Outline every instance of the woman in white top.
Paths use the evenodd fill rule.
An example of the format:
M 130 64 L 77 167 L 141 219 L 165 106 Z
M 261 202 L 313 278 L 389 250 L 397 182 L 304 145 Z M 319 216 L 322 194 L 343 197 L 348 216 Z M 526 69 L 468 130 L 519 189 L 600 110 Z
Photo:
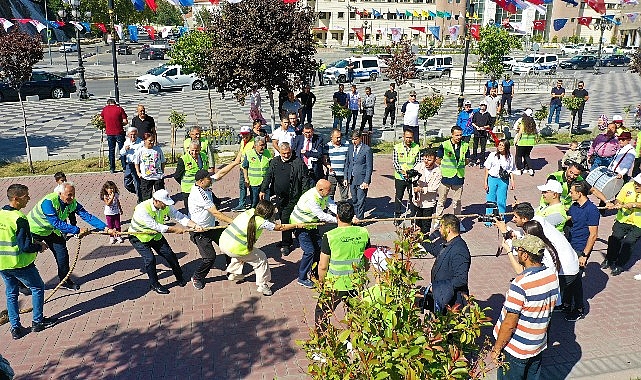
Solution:
M 491 153 L 484 163 L 485 169 L 485 183 L 484 187 L 487 194 L 486 201 L 496 203 L 500 213 L 505 213 L 506 209 L 508 187 L 511 181 L 510 189 L 514 191 L 515 187 L 513 173 L 516 169 L 513 156 L 510 153 L 510 145 L 506 139 L 500 140 L 496 151 Z
M 434 214 L 438 196 L 438 190 L 442 176 L 440 168 L 436 163 L 436 150 L 429 148 L 421 151 L 422 160 L 417 163 L 414 167 L 421 175 L 413 187 L 412 211 L 414 216 L 421 217 L 430 217 Z M 424 234 L 428 234 L 432 220 L 417 220 L 415 225 L 419 226 Z
M 620 147 L 609 165 L 608 169 L 616 173 L 618 179 L 623 178 L 626 183 L 629 179 L 628 173 L 633 166 L 636 156 L 635 149 L 631 143 L 632 136 L 630 132 L 624 131 L 618 137 L 619 145 Z

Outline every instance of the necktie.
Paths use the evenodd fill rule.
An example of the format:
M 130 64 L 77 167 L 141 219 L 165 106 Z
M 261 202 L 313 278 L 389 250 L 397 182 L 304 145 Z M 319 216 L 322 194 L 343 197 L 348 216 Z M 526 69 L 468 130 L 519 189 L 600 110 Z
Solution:
M 309 151 L 310 145 L 310 139 L 306 139 L 306 143 L 305 148 L 306 151 Z M 304 156 L 303 157 L 305 165 L 309 167 L 308 161 L 308 157 Z

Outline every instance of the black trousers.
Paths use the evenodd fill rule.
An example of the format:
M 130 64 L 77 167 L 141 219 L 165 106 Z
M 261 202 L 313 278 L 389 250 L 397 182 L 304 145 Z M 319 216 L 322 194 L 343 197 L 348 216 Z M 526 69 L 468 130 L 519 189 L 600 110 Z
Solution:
M 516 146 L 515 163 L 518 170 L 528 169 L 532 169 L 532 164 L 530 155 L 533 148 L 533 146 Z
M 577 274 L 573 275 L 560 275 L 558 276 L 559 282 L 559 286 L 563 304 L 570 304 L 568 303 L 570 302 L 566 303 L 566 295 L 567 289 L 572 287 L 577 279 Z
M 513 95 L 511 93 L 509 94 L 504 93 L 501 95 L 501 99 L 500 108 L 504 109 L 505 104 L 507 103 L 507 112 L 510 116 L 512 113 L 512 107 L 511 109 L 512 103 L 512 99 Z
M 411 202 L 412 192 L 412 185 L 410 182 L 403 180 L 395 179 L 395 206 L 394 211 L 395 217 L 399 217 L 402 212 L 402 200 L 406 191 L 408 194 L 408 202 Z
M 577 110 L 577 128 L 581 127 L 582 123 L 583 113 L 584 109 L 584 105 Z
M 606 259 L 610 263 L 612 263 L 618 267 L 622 267 L 627 263 L 631 256 L 632 250 L 636 243 L 641 237 L 641 228 L 628 223 L 622 223 L 616 220 L 612 228 L 612 233 L 608 239 L 608 243 Z
M 131 236 L 130 239 L 131 244 L 142 257 L 144 262 L 144 267 L 152 285 L 156 286 L 160 285 L 159 282 L 156 270 L 156 259 L 153 251 L 164 258 L 168 263 L 178 282 L 183 280 L 183 273 L 178 261 L 176 254 L 173 251 L 164 237 L 159 240 L 154 240 L 144 243 L 139 240 L 136 236 Z
M 386 123 L 388 115 L 390 116 L 390 120 L 391 126 L 394 126 L 395 118 L 396 118 L 395 115 L 396 107 L 388 107 L 390 108 L 385 108 L 384 113 L 383 120 L 382 122 L 384 127 L 386 124 Z
M 482 166 L 485 160 L 485 156 L 487 141 L 488 137 L 487 132 L 478 132 L 474 134 L 473 149 L 473 162 L 478 160 Z M 480 157 L 477 155 L 479 147 L 480 146 L 481 153 Z
M 635 158 L 634 165 L 632 171 L 632 177 L 634 177 L 638 174 L 641 173 L 641 157 L 637 158 Z
M 369 125 L 369 130 L 371 133 L 373 122 L 372 124 L 373 115 L 362 114 L 362 120 L 360 130 L 361 133 L 364 130 L 366 123 Z
M 565 291 L 562 298 L 563 304 L 570 306 L 572 311 L 579 311 L 583 312 L 584 307 L 583 298 L 583 293 L 582 280 L 584 268 L 580 268 L 578 273 L 575 276 L 577 277 L 573 281 L 566 286 Z
M 164 179 L 156 180 L 148 180 L 140 177 L 140 190 L 143 202 L 145 200 L 151 199 L 154 191 L 165 188 Z
M 275 202 L 277 210 L 275 214 L 275 219 L 280 219 L 282 224 L 289 224 L 289 220 L 298 199 L 290 199 L 289 194 L 283 195 L 275 194 Z M 282 239 L 281 240 L 280 247 L 286 247 L 288 248 L 293 245 L 293 239 L 291 230 L 281 232 Z
M 412 203 L 412 216 L 421 217 L 430 217 L 434 214 L 436 206 L 431 207 L 427 208 L 423 208 L 419 207 Z M 422 234 L 428 234 L 430 230 L 432 221 L 431 219 L 422 219 L 420 220 L 416 220 L 415 223 L 421 230 Z
M 201 256 L 200 263 L 193 275 L 193 278 L 200 280 L 204 280 L 215 263 L 216 256 L 216 252 L 213 246 L 213 244 L 219 245 L 219 242 L 223 229 L 215 229 L 202 232 L 190 232 L 190 240 L 196 245 Z M 231 263 L 231 258 L 225 254 L 227 264 Z

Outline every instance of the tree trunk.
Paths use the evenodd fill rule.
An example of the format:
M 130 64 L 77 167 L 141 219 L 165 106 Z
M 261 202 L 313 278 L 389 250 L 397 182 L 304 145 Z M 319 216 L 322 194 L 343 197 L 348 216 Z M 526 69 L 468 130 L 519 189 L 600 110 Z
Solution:
M 271 122 L 272 132 L 275 130 L 276 126 L 275 107 L 274 100 L 274 96 L 273 89 L 271 88 L 267 88 L 267 91 L 270 105 L 271 117 Z
M 17 90 L 20 104 L 23 116 L 23 132 L 25 140 L 26 146 L 26 152 L 29 169 L 32 174 L 35 174 L 35 170 L 33 164 L 31 156 L 30 147 L 28 136 L 27 122 L 26 113 L 23 102 L 20 89 Z
M 170 143 L 171 149 L 172 163 L 175 163 L 176 161 L 175 155 L 176 135 L 176 129 L 177 129 L 175 125 L 172 125 L 171 128 L 171 139 Z
M 209 84 L 207 86 L 208 95 L 209 107 L 209 117 L 210 131 L 213 132 L 213 108 L 212 101 L 211 90 Z
M 99 158 L 99 168 L 103 168 L 104 166 L 104 131 L 105 130 L 101 129 L 100 149 Z

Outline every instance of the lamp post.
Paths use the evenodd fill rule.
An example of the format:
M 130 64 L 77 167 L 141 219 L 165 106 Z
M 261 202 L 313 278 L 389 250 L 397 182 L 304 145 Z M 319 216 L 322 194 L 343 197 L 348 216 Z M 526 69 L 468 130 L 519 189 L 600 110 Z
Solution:
M 466 0 L 466 8 L 468 12 L 469 18 L 466 14 L 464 21 L 464 34 L 465 42 L 464 59 L 462 75 L 460 89 L 460 94 L 458 98 L 458 107 L 460 111 L 463 108 L 464 98 L 465 80 L 466 70 L 468 62 L 469 50 L 471 36 L 469 32 L 469 23 L 472 16 L 473 18 L 475 5 L 470 0 Z
M 605 30 L 610 30 L 614 27 L 615 23 L 612 21 L 602 16 L 600 18 L 595 20 L 595 24 L 594 26 L 596 30 L 600 30 L 600 34 L 598 52 L 597 61 L 594 67 L 594 74 L 596 75 L 600 74 L 600 70 L 602 49 L 603 37 Z
M 364 48 L 366 44 L 367 34 L 368 22 L 366 19 L 363 23 L 362 27 L 363 31 L 363 46 Z
M 76 27 L 76 40 L 78 59 L 79 87 L 79 100 L 85 100 L 89 99 L 89 97 L 86 86 L 85 71 L 81 48 L 80 39 L 80 29 Z M 72 12 L 72 16 L 78 23 L 82 15 L 79 9 L 80 4 L 80 0 L 71 0 Z M 85 17 L 90 17 L 91 13 L 86 11 Z
M 118 76 L 117 65 L 118 67 L 116 48 L 116 40 L 117 34 L 115 28 L 114 17 L 115 19 L 114 4 L 114 0 L 108 0 L 108 5 L 110 21 L 111 25 L 110 26 L 112 35 L 111 44 L 112 64 L 113 68 L 114 90 L 115 100 L 119 105 L 119 89 Z
M 48 49 L 48 57 L 49 55 L 50 66 L 54 65 L 53 64 L 52 58 L 51 43 L 51 34 L 49 22 L 48 18 L 48 14 L 47 1 L 45 0 L 44 3 L 45 18 L 46 24 L 46 34 Z

